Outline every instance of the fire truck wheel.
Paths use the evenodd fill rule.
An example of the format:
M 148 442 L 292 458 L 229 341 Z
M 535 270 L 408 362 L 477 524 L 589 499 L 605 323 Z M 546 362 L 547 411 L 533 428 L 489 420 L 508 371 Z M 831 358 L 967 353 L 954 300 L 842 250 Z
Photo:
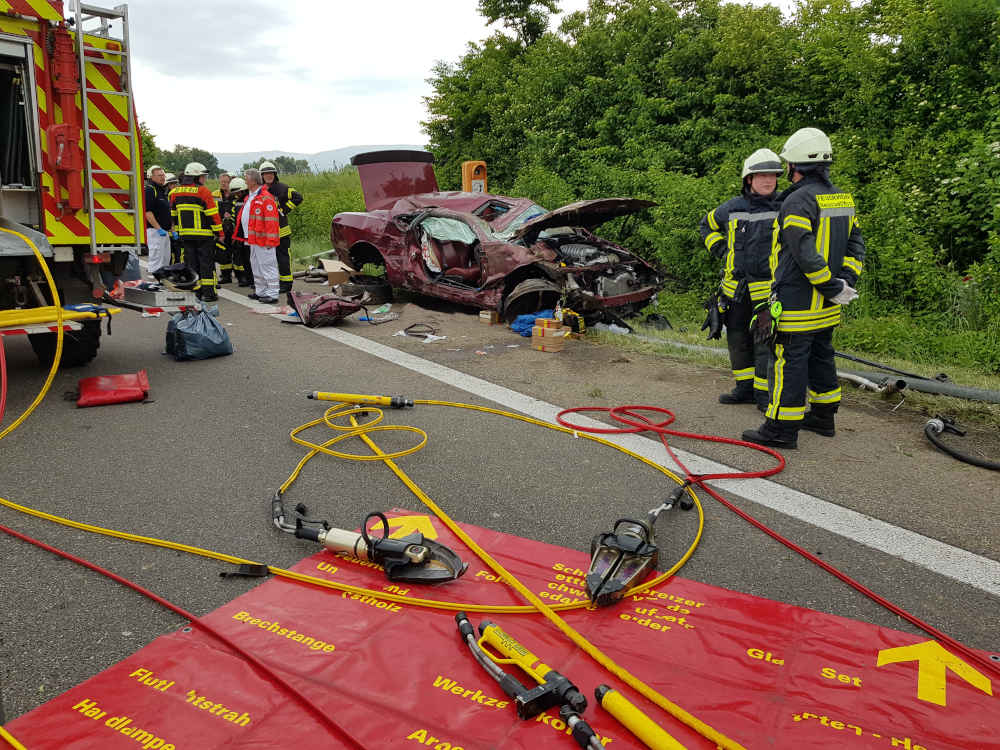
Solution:
M 85 365 L 96 357 L 100 343 L 101 330 L 99 321 L 95 320 L 82 321 L 82 328 L 77 331 L 66 331 L 64 335 L 63 351 L 60 363 L 60 367 L 73 367 Z M 47 367 L 51 366 L 56 351 L 57 333 L 45 333 L 43 334 L 29 334 L 29 340 L 33 350 L 43 366 Z

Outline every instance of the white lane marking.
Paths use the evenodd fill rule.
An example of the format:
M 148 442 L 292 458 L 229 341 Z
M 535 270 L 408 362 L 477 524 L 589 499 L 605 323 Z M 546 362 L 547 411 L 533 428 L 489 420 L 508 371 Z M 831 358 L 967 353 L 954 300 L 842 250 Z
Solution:
M 1000 598 L 1000 563 L 765 479 L 711 481 L 713 486 L 845 538 L 945 576 Z M 557 414 L 563 408 L 336 328 L 308 328 L 310 332 L 374 356 L 523 414 L 555 424 Z M 604 436 L 658 464 L 674 469 L 663 461 L 663 447 L 658 441 L 636 435 Z M 676 448 L 677 454 L 693 473 L 721 473 L 739 470 Z M 219 290 L 220 296 L 248 307 L 256 306 L 251 300 L 227 290 Z M 574 415 L 574 422 L 582 426 L 607 426 L 580 415 Z

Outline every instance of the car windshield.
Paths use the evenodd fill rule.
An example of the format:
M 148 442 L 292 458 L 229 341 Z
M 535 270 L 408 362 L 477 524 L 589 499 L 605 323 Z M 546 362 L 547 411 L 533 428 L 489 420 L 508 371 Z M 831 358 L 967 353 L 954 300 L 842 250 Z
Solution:
M 498 232 L 496 236 L 503 238 L 509 238 L 516 232 L 519 227 L 531 220 L 545 214 L 548 210 L 537 204 L 531 204 L 512 220 L 502 232 Z

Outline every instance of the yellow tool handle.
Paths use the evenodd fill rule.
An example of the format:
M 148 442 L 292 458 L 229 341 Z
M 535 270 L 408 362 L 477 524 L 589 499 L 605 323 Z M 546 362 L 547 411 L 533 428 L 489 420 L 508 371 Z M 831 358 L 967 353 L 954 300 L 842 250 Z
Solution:
M 610 713 L 624 726 L 647 746 L 655 750 L 686 750 L 685 746 L 677 741 L 620 693 L 606 685 L 601 684 L 595 691 L 595 696 L 604 709 Z
M 317 400 L 338 402 L 356 404 L 361 404 L 383 406 L 390 406 L 392 397 L 386 396 L 364 395 L 360 394 L 325 392 L 315 391 L 310 394 L 309 398 Z
M 493 660 L 499 663 L 508 663 L 515 664 L 541 684 L 551 668 L 544 664 L 518 641 L 503 631 L 497 625 L 485 620 L 480 626 L 481 639 L 480 645 L 486 644 L 507 658 Z

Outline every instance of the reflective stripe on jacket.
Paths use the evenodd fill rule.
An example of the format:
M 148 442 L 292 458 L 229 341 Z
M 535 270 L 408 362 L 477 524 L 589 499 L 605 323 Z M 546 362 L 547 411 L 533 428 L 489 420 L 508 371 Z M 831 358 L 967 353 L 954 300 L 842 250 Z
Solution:
M 829 301 L 842 290 L 841 280 L 854 287 L 863 268 L 865 246 L 860 230 L 852 195 L 842 192 L 821 175 L 808 175 L 785 191 L 778 221 L 779 225 L 778 240 L 773 248 L 771 263 L 774 273 L 772 288 L 783 308 L 778 327 L 779 331 L 793 333 L 819 330 L 840 324 L 841 306 Z
M 280 237 L 291 236 L 291 229 L 289 225 L 287 217 L 296 207 L 302 203 L 303 197 L 300 193 L 286 184 L 276 180 L 274 182 L 266 186 L 277 202 L 280 213 L 279 219 L 280 225 Z
M 181 237 L 210 237 L 223 231 L 218 208 L 208 188 L 203 185 L 185 185 L 177 187 L 170 191 L 169 198 L 174 227 Z
M 771 271 L 769 262 L 774 241 L 774 225 L 778 214 L 779 200 L 776 195 L 764 196 L 748 193 L 731 199 L 707 214 L 701 221 L 699 227 L 705 246 L 716 257 L 724 261 L 721 289 L 725 295 L 731 299 L 735 296 L 740 280 L 745 278 L 748 282 L 751 300 L 764 300 L 770 295 Z

